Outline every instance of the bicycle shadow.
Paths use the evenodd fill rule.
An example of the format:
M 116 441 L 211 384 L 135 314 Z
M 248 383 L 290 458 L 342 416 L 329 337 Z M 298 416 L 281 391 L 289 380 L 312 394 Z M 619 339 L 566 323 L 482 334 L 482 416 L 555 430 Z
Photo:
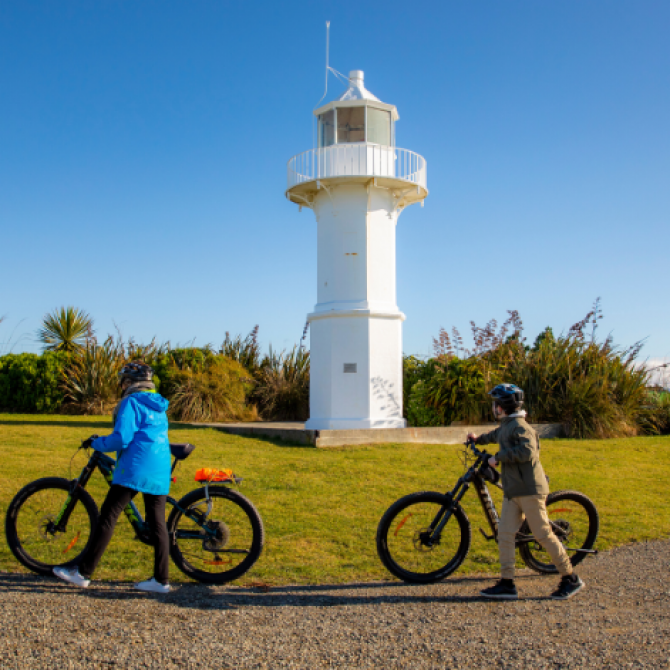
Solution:
M 79 589 L 54 578 L 31 575 L 1 573 L 0 578 L 0 591 L 19 593 L 41 593 L 53 595 L 71 595 L 102 601 L 127 601 L 155 599 L 167 605 L 188 610 L 225 610 L 255 607 L 275 608 L 288 607 L 306 608 L 311 607 L 368 607 L 386 604 L 456 604 L 489 603 L 493 602 L 479 595 L 479 591 L 484 584 L 491 581 L 491 577 L 463 577 L 432 585 L 415 585 L 391 582 L 371 582 L 329 585 L 271 587 L 265 586 L 213 586 L 195 583 L 174 584 L 171 593 L 165 595 L 149 594 L 135 590 L 129 582 L 95 582 L 87 589 Z M 528 596 L 507 604 L 549 600 L 549 596 Z M 453 593 L 452 589 L 461 591 L 467 587 L 467 593 Z M 356 591 L 365 592 L 360 595 L 351 594 Z

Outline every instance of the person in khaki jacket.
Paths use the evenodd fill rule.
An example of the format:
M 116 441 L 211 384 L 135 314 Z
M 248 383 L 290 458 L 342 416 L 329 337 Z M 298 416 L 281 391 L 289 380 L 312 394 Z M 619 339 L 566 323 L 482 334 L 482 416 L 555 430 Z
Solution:
M 494 467 L 501 463 L 501 478 L 504 495 L 498 532 L 501 578 L 495 585 L 480 592 L 484 597 L 494 599 L 518 599 L 518 593 L 514 583 L 515 563 L 515 537 L 525 517 L 535 538 L 549 554 L 561 577 L 558 589 L 551 594 L 551 598 L 564 600 L 571 597 L 584 587 L 584 583 L 575 573 L 566 551 L 551 529 L 545 503 L 549 490 L 548 483 L 539 459 L 539 439 L 532 427 L 525 420 L 526 412 L 521 409 L 523 402 L 523 390 L 512 384 L 500 384 L 489 393 L 493 400 L 493 412 L 500 426 L 493 431 L 479 436 L 469 432 L 468 437 L 480 445 L 495 443 L 499 445 L 499 452 L 489 459 L 489 464 Z

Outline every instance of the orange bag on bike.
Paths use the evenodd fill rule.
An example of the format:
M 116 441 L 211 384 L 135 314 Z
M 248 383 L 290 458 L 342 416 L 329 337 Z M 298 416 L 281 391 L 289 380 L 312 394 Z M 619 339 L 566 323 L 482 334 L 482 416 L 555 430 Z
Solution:
M 196 471 L 195 477 L 195 481 L 202 482 L 213 482 L 232 481 L 233 477 L 233 473 L 232 469 L 225 469 L 221 470 L 212 468 L 201 468 Z

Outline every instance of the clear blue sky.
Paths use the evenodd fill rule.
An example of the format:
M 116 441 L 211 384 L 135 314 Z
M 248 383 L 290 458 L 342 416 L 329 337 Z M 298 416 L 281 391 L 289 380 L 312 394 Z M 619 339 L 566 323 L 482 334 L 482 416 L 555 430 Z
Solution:
M 428 355 L 441 325 L 469 334 L 469 321 L 505 320 L 506 310 L 519 309 L 530 340 L 547 325 L 566 331 L 601 296 L 605 318 L 600 324 L 622 346 L 646 337 L 645 356 L 669 356 L 668 259 L 670 252 L 670 2 L 621 0 L 380 2 L 74 1 L 2 0 L 0 7 L 0 273 L 0 343 L 13 337 L 16 350 L 40 351 L 34 336 L 44 314 L 64 304 L 84 308 L 94 317 L 99 336 L 120 328 L 135 339 L 220 344 L 226 331 L 245 334 L 258 323 L 263 346 L 288 347 L 297 341 L 316 299 L 316 225 L 312 213 L 284 200 L 287 159 L 312 146 L 312 111 L 324 89 L 325 20 L 331 20 L 331 65 L 340 71 L 365 70 L 367 87 L 380 99 L 398 106 L 397 144 L 427 158 L 429 195 L 424 208 L 408 207 L 398 223 L 398 305 L 406 313 L 405 352 Z M 345 90 L 331 77 L 328 100 Z

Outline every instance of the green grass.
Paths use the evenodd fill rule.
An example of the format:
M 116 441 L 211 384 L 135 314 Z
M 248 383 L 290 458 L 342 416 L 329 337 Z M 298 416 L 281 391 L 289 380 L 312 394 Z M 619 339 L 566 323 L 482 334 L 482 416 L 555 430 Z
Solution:
M 169 429 L 172 442 L 192 442 L 198 448 L 178 469 L 171 493 L 178 498 L 198 485 L 192 479 L 198 467 L 231 467 L 244 479 L 239 490 L 255 503 L 264 521 L 267 541 L 261 558 L 240 583 L 298 584 L 337 583 L 391 578 L 379 561 L 375 547 L 376 526 L 385 509 L 400 496 L 417 490 L 450 490 L 463 470 L 457 445 L 381 445 L 322 450 L 230 435 L 213 430 L 187 428 L 176 424 Z M 670 536 L 670 509 L 662 466 L 670 450 L 670 436 L 599 440 L 543 440 L 542 459 L 554 490 L 568 488 L 583 491 L 597 504 L 602 526 L 596 547 L 602 550 L 633 542 Z M 111 432 L 110 418 L 0 414 L 0 514 L 4 520 L 7 505 L 18 489 L 33 479 L 48 476 L 76 477 L 85 461 L 84 453 L 74 454 L 81 440 L 93 433 Z M 152 550 L 135 539 L 126 518 L 121 518 L 109 548 L 96 574 L 96 579 L 133 580 L 148 576 L 152 563 Z M 486 523 L 474 491 L 467 492 L 464 506 L 474 528 L 471 552 L 457 574 L 497 571 L 497 545 L 486 541 L 477 530 Z M 0 544 L 0 571 L 24 572 L 11 554 L 4 540 Z M 97 472 L 88 488 L 100 507 L 107 486 Z M 171 564 L 171 580 L 180 582 L 185 577 Z M 500 492 L 494 489 L 494 498 L 500 510 Z

